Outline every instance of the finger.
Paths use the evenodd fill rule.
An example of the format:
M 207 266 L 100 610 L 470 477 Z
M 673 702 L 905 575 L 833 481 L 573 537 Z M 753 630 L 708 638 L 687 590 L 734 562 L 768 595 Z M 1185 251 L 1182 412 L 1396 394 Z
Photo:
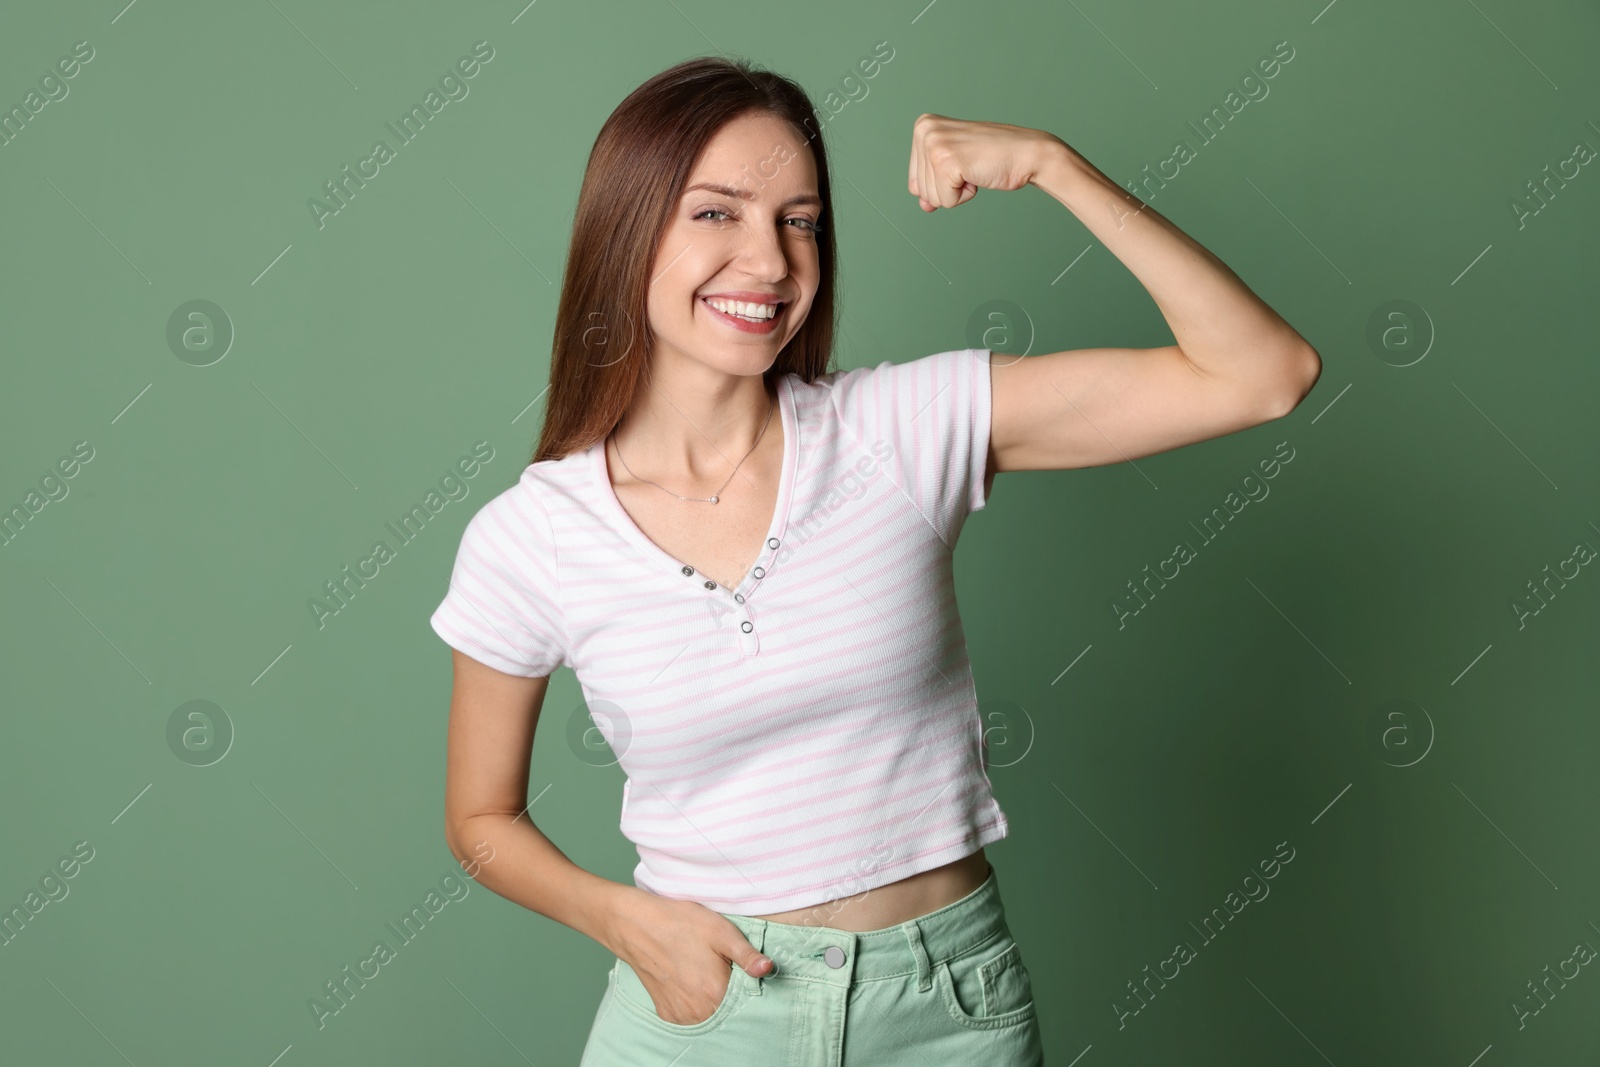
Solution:
M 732 933 L 722 952 L 735 964 L 753 977 L 764 977 L 776 969 L 773 961 L 752 946 L 738 928 L 729 923 Z
M 921 199 L 934 206 L 934 199 L 935 195 L 933 187 L 930 181 L 931 175 L 930 165 L 925 148 L 919 153 L 918 164 L 918 192 Z
M 967 183 L 956 170 L 954 162 L 946 162 L 944 166 L 934 168 L 937 182 L 936 193 L 940 206 L 951 208 L 963 202 L 962 193 Z
M 918 185 L 919 177 L 919 169 L 922 152 L 920 129 L 914 121 L 911 150 L 908 168 L 908 189 L 912 195 L 921 195 Z

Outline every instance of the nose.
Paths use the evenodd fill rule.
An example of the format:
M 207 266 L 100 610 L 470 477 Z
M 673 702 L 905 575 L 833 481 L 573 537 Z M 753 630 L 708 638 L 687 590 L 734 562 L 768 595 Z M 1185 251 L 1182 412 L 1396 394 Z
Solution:
M 740 258 L 747 273 L 770 284 L 780 281 L 791 272 L 780 232 L 775 228 L 770 229 L 757 226 L 744 229 L 746 235 Z

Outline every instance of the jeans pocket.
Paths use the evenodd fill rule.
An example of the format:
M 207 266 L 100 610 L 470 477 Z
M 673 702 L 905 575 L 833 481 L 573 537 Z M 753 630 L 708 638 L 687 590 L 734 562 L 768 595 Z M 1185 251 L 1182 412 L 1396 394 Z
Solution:
M 991 1029 L 1027 1023 L 1034 1018 L 1036 1011 L 1029 975 L 1016 942 L 1007 934 L 984 948 L 937 964 L 935 969 L 949 1014 L 960 1025 L 975 1029 Z
M 627 1010 L 668 1033 L 690 1036 L 702 1034 L 719 1026 L 739 1005 L 739 994 L 745 988 L 741 979 L 753 980 L 740 968 L 730 963 L 728 983 L 721 1000 L 710 1016 L 699 1022 L 687 1024 L 674 1023 L 663 1019 L 658 1014 L 648 990 L 635 970 L 619 956 L 611 972 L 615 999 Z

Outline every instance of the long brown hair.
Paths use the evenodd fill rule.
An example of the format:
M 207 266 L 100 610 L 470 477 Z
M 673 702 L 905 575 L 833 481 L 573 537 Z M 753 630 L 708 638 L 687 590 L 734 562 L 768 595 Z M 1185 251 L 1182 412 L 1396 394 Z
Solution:
M 659 73 L 631 92 L 605 121 L 592 148 L 578 200 L 554 328 L 546 415 L 532 462 L 563 457 L 600 441 L 618 424 L 640 390 L 648 387 L 650 354 L 655 346 L 647 311 L 650 275 L 669 217 L 703 148 L 724 124 L 750 112 L 768 113 L 788 121 L 806 138 L 813 154 L 824 219 L 833 219 L 826 153 L 813 105 L 804 90 L 793 81 L 743 60 L 698 56 Z M 826 371 L 835 329 L 835 250 L 825 221 L 819 244 L 820 283 L 806 318 L 763 377 L 769 387 L 790 371 L 808 383 Z

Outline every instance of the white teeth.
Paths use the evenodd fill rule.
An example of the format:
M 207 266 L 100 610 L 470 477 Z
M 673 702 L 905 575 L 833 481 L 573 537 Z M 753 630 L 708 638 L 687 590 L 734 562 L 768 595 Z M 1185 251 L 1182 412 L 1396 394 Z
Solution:
M 717 298 L 706 298 L 707 303 L 718 310 L 754 321 L 765 321 L 774 317 L 777 309 L 775 305 L 771 305 Z

